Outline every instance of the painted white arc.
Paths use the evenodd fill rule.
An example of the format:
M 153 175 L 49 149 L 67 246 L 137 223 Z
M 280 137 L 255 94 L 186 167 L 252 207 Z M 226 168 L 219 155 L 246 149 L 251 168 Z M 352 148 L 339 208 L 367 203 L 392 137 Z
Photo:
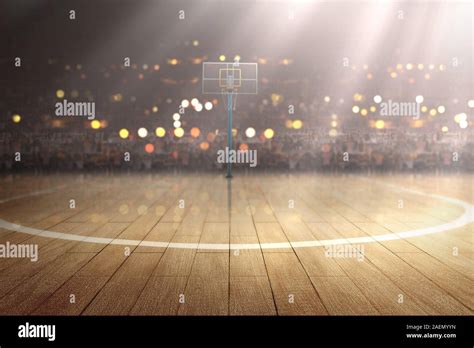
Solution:
M 425 193 L 388 184 L 384 185 L 413 194 L 434 198 L 463 208 L 464 212 L 461 216 L 454 220 L 444 224 L 397 233 L 391 233 L 373 236 L 345 238 L 341 239 L 319 240 L 292 242 L 273 243 L 229 244 L 207 243 L 180 243 L 153 241 L 148 241 L 94 237 L 71 234 L 33 228 L 16 224 L 0 219 L 0 228 L 8 230 L 42 237 L 90 243 L 163 248 L 190 249 L 219 250 L 235 250 L 299 248 L 351 244 L 360 244 L 403 239 L 444 232 L 462 227 L 474 221 L 474 206 L 466 202 L 456 199 L 439 195 Z M 46 190 L 7 199 L 0 200 L 0 204 L 16 199 L 52 192 L 54 190 Z

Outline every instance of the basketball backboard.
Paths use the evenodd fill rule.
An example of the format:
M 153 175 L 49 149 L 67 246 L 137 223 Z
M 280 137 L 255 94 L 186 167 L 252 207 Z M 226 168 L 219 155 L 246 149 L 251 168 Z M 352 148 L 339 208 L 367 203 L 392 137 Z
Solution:
M 204 62 L 202 72 L 202 94 L 257 94 L 258 90 L 258 67 L 257 63 L 223 62 Z

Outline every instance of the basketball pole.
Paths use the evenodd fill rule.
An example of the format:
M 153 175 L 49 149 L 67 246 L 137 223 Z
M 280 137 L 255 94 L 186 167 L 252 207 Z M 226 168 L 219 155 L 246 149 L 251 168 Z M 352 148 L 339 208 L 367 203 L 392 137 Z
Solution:
M 228 92 L 227 94 L 228 98 L 227 106 L 228 120 L 228 152 L 229 154 L 232 149 L 232 116 L 233 109 L 232 92 Z M 232 178 L 232 164 L 229 158 L 227 158 L 227 173 L 226 178 Z
M 236 103 L 238 94 L 258 94 L 258 63 L 242 63 L 235 61 L 234 63 L 222 62 L 203 62 L 202 69 L 202 94 L 216 94 L 221 95 L 223 103 L 225 105 L 225 94 L 227 94 L 228 135 L 227 150 L 227 167 L 226 178 L 232 178 L 232 166 L 231 157 L 236 157 L 230 155 L 230 150 L 234 151 L 232 137 L 233 137 L 232 126 L 233 110 Z

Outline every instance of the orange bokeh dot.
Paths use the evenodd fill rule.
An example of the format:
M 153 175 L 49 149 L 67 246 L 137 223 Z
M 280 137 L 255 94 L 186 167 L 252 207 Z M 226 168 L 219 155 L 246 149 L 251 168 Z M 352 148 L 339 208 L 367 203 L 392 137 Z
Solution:
M 205 151 L 206 150 L 210 149 L 209 148 L 209 143 L 207 142 L 202 142 L 200 145 L 200 149 Z
M 216 135 L 213 133 L 208 133 L 207 138 L 207 139 L 209 142 L 213 142 L 215 139 Z
M 243 151 L 247 151 L 248 149 L 248 145 L 246 143 L 242 143 L 241 145 L 240 143 L 239 150 Z
M 200 129 L 196 127 L 193 127 L 190 131 L 191 136 L 195 138 L 199 137 L 200 133 Z
M 150 143 L 149 143 L 145 145 L 145 151 L 148 153 L 153 153 L 154 151 L 154 145 Z

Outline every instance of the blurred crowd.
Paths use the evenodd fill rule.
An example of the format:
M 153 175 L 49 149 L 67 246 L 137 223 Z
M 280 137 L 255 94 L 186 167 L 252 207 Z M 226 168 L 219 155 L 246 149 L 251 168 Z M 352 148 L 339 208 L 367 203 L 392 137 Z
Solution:
M 202 60 L 189 57 L 161 64 L 133 64 L 129 69 L 115 63 L 105 67 L 86 66 L 50 60 L 34 73 L 25 74 L 23 84 L 0 83 L 3 100 L 0 104 L 1 114 L 8 115 L 5 122 L 0 123 L 0 171 L 30 170 L 157 170 L 170 168 L 209 170 L 222 167 L 217 161 L 217 151 L 225 148 L 227 143 L 225 100 L 219 96 L 205 96 L 200 93 L 199 75 Z M 404 80 L 403 96 L 384 67 L 371 67 L 364 64 L 334 71 L 321 69 L 304 74 L 294 65 L 276 61 L 260 65 L 261 77 L 258 96 L 238 96 L 234 120 L 234 148 L 257 150 L 257 169 L 317 170 L 326 171 L 352 170 L 369 171 L 474 170 L 472 127 L 462 130 L 453 119 L 454 114 L 465 111 L 464 99 L 453 98 L 449 100 L 425 96 L 425 102 L 433 112 L 441 102 L 447 111 L 444 115 L 425 113 L 417 120 L 410 118 L 385 118 L 383 127 L 376 127 L 375 122 L 381 118 L 372 97 L 378 93 L 388 99 L 393 92 L 401 100 L 411 100 L 423 90 L 410 81 L 427 77 L 425 71 L 407 71 L 394 65 L 391 69 L 400 75 L 415 76 Z M 54 112 L 55 103 L 63 100 L 95 102 L 98 126 L 94 129 L 85 117 L 55 117 Z M 447 84 L 464 91 L 463 81 L 455 75 L 443 75 L 443 69 L 434 67 L 427 82 L 438 87 Z M 176 116 L 184 99 L 189 101 L 199 97 L 199 104 L 212 103 L 213 108 L 199 110 L 190 106 L 178 118 L 184 134 L 181 138 L 174 135 Z M 156 127 L 163 127 L 167 132 L 162 138 L 155 135 Z M 140 127 L 147 128 L 147 136 L 141 137 L 136 134 Z M 249 137 L 245 131 L 251 126 L 257 135 Z M 346 89 L 343 94 L 338 86 L 362 86 Z M 128 134 L 124 139 L 119 136 L 121 129 L 126 129 Z M 269 127 L 273 133 L 270 137 L 263 135 Z M 50 81 L 54 81 L 45 89 L 43 81 Z M 18 122 L 10 121 L 18 113 Z M 191 134 L 192 128 L 198 128 L 198 133 Z M 242 163 L 236 167 L 249 168 Z M 362 111 L 353 113 L 354 107 Z M 372 75 L 380 76 L 375 81 Z
M 257 169 L 311 170 L 330 171 L 447 171 L 474 170 L 474 142 L 465 139 L 430 136 L 406 132 L 388 132 L 376 134 L 369 132 L 354 131 L 332 137 L 319 130 L 306 130 L 299 132 L 287 132 L 276 135 L 271 139 L 256 138 L 251 142 L 242 134 L 237 134 L 234 138 L 234 148 L 244 150 L 257 150 Z M 190 170 L 209 170 L 220 168 L 224 165 L 217 162 L 217 151 L 227 147 L 227 134 L 222 132 L 211 132 L 202 134 L 196 138 L 186 135 L 177 140 L 174 136 L 170 135 L 150 141 L 139 139 L 132 141 L 125 141 L 112 133 L 90 133 L 86 134 L 80 133 L 50 133 L 36 136 L 24 135 L 19 137 L 4 133 L 0 138 L 0 171 L 9 171 L 29 169 L 42 171 L 59 170 L 153 170 L 169 169 Z M 144 151 L 144 146 L 153 146 L 150 153 Z M 247 164 L 237 164 L 236 167 L 249 168 Z

